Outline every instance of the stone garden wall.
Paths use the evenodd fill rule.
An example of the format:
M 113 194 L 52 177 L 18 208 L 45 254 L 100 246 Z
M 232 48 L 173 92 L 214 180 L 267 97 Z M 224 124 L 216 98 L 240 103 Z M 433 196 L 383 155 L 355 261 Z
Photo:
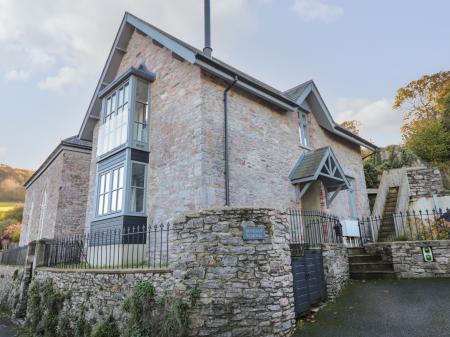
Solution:
M 38 268 L 35 273 L 34 279 L 42 281 L 48 279 L 52 279 L 54 287 L 64 293 L 71 293 L 70 299 L 66 304 L 68 310 L 72 313 L 78 313 L 84 309 L 86 319 L 89 320 L 99 321 L 107 318 L 111 313 L 122 325 L 125 315 L 123 307 L 125 299 L 131 295 L 134 287 L 138 282 L 147 281 L 151 283 L 155 288 L 157 294 L 162 295 L 175 292 L 176 284 L 171 272 L 167 270 L 158 271 L 130 270 L 113 271 L 101 270 L 61 270 L 50 268 Z
M 394 269 L 398 278 L 415 278 L 438 277 L 450 277 L 450 240 L 444 240 L 440 241 L 416 241 L 402 242 L 382 243 L 370 244 L 366 246 L 366 250 L 370 253 L 377 253 L 382 255 L 385 260 L 392 261 Z M 433 252 L 434 262 L 425 262 L 422 253 L 422 247 L 431 247 Z
M 13 312 L 17 306 L 19 301 L 20 293 L 21 282 L 24 272 L 24 268 L 20 266 L 14 266 L 0 265 L 0 303 L 7 308 Z
M 185 216 L 176 220 L 173 226 L 176 236 L 171 246 L 174 259 L 171 264 L 175 278 L 182 280 L 188 286 L 198 285 L 201 291 L 199 311 L 195 315 L 196 325 L 192 326 L 194 336 L 290 336 L 295 326 L 294 304 L 289 242 L 289 229 L 286 215 L 269 209 L 236 208 L 228 209 L 208 210 Z M 261 240 L 245 240 L 246 234 L 254 234 L 260 230 L 264 236 Z
M 148 281 L 154 285 L 158 294 L 189 296 L 189 292 L 193 287 L 200 289 L 200 298 L 190 310 L 191 323 L 190 336 L 213 336 L 278 337 L 291 336 L 295 328 L 295 320 L 293 290 L 289 243 L 289 229 L 286 214 L 269 209 L 249 208 L 207 210 L 182 216 L 173 222 L 169 254 L 169 270 L 76 270 L 39 267 L 42 263 L 42 249 L 46 242 L 38 242 L 35 261 L 34 279 L 39 280 L 52 279 L 55 287 L 65 293 L 71 293 L 70 300 L 65 304 L 73 316 L 84 310 L 87 320 L 101 320 L 111 314 L 122 324 L 125 318 L 123 306 L 125 300 L 139 281 Z M 11 275 L 15 269 L 11 268 L 4 286 L 1 282 L 2 294 L 12 287 Z M 329 268 L 335 272 L 336 266 Z
M 349 279 L 349 267 L 347 246 L 339 244 L 324 244 L 322 247 L 322 252 L 324 271 L 327 288 L 327 297 L 330 299 L 334 299 L 346 285 Z

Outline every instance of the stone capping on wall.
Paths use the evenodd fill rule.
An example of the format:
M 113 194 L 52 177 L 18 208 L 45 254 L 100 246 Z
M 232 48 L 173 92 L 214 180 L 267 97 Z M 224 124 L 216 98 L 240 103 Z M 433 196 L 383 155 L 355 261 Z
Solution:
M 370 253 L 374 253 L 381 254 L 384 260 L 392 262 L 397 278 L 405 278 L 450 277 L 450 240 L 431 240 L 429 241 L 403 241 L 366 244 L 365 249 Z M 433 252 L 434 262 L 424 262 L 421 247 L 431 247 Z
M 41 267 L 37 267 L 36 271 L 52 273 L 66 273 L 70 274 L 70 273 L 74 274 L 78 273 L 89 274 L 103 274 L 107 275 L 128 274 L 155 274 L 172 273 L 171 269 L 150 269 L 146 268 L 120 269 L 69 269 L 59 268 Z

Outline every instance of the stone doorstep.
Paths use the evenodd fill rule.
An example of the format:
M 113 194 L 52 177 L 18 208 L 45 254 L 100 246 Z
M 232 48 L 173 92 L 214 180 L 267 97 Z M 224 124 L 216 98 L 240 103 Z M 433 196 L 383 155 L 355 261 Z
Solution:
M 44 267 L 40 267 L 36 268 L 37 271 L 55 273 L 77 273 L 100 274 L 147 274 L 168 273 L 172 273 L 172 270 L 168 269 L 136 269 L 138 268 L 130 269 L 72 269 L 63 269 Z

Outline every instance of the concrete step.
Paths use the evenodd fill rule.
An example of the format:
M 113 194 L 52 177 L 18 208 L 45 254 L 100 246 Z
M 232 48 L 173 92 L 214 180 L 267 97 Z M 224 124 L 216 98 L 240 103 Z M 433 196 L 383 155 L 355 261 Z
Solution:
M 355 255 L 349 256 L 349 262 L 350 264 L 357 263 L 364 263 L 379 262 L 383 262 L 382 257 L 377 255 L 362 254 L 360 255 Z
M 350 264 L 350 272 L 359 272 L 374 271 L 378 271 L 382 272 L 389 271 L 387 272 L 393 271 L 393 267 L 392 263 L 384 261 L 383 262 L 353 263 Z
M 351 272 L 350 275 L 351 278 L 360 280 L 365 279 L 365 280 L 370 279 L 397 279 L 396 275 L 394 271 L 365 271 L 363 272 Z

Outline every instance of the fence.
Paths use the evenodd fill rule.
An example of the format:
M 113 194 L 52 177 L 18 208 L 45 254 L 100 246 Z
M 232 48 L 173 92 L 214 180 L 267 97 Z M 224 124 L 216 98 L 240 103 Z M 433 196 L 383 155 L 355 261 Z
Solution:
M 320 248 L 321 244 L 326 243 L 342 243 L 342 226 L 338 217 L 322 212 L 318 211 L 304 210 L 296 208 L 291 208 L 287 210 L 289 217 L 290 230 L 291 238 L 291 247 L 294 251 L 295 249 L 314 248 Z
M 449 212 L 449 209 L 444 210 L 440 209 L 431 211 L 410 211 L 391 214 L 383 217 L 379 216 L 371 216 L 359 220 L 359 226 L 363 245 L 368 242 L 377 241 L 410 241 L 433 240 L 450 240 L 450 222 L 445 220 L 443 216 L 445 212 Z M 377 238 L 373 233 L 373 228 L 379 228 L 379 232 Z
M 27 259 L 27 254 L 28 246 L 23 246 L 14 248 L 4 250 L 0 252 L 0 264 L 7 265 L 25 265 L 26 257 Z
M 168 266 L 169 237 L 170 227 L 170 223 L 146 226 L 128 226 L 122 229 L 114 229 L 99 231 L 94 231 L 85 235 L 78 235 L 51 240 L 46 244 L 45 253 L 45 264 L 50 267 L 60 268 L 81 269 L 110 269 L 143 268 L 164 268 Z

